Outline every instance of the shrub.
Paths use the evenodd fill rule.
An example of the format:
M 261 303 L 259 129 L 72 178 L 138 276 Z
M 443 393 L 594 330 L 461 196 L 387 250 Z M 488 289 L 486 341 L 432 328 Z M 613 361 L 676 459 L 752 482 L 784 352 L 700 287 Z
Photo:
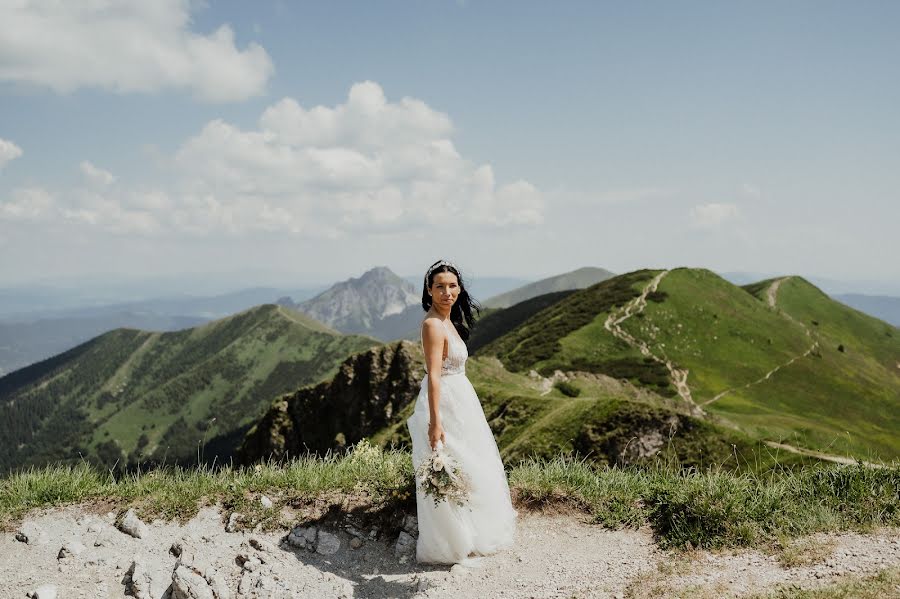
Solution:
M 556 382 L 554 386 L 562 393 L 569 397 L 576 397 L 580 395 L 582 389 L 567 381 L 561 380 Z

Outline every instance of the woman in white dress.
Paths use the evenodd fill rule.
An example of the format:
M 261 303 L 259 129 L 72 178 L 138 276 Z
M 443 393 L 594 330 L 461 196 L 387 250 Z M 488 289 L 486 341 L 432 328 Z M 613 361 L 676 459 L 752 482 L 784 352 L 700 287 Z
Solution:
M 446 500 L 435 506 L 433 499 L 424 494 L 418 481 L 416 494 L 419 537 L 417 541 L 416 560 L 421 563 L 477 565 L 479 557 L 513 546 L 518 513 L 512 506 L 507 478 L 496 443 L 475 390 L 465 374 L 465 364 L 468 354 L 465 341 L 473 324 L 472 309 L 479 311 L 481 306 L 467 293 L 458 269 L 450 262 L 440 260 L 430 267 L 425 277 L 422 304 L 427 313 L 422 323 L 421 334 L 426 363 L 426 370 L 412 416 L 406 421 L 411 435 L 413 468 L 417 468 L 439 444 L 457 462 L 461 470 L 470 477 L 471 487 L 468 503 L 460 507 Z

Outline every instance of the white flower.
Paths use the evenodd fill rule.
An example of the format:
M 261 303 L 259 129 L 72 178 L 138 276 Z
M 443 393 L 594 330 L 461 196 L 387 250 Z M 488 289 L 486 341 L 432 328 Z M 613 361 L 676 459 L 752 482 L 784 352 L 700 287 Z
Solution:
M 433 470 L 438 471 L 442 470 L 444 467 L 444 462 L 442 456 L 436 456 L 433 460 L 432 464 Z

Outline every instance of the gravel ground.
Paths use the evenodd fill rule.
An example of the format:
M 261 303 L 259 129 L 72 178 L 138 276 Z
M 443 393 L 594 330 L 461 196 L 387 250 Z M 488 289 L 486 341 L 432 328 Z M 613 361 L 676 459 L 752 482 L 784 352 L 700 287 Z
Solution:
M 82 505 L 34 512 L 13 532 L 0 533 L 0 598 L 24 598 L 37 590 L 39 599 L 51 596 L 49 585 L 56 587 L 56 598 L 150 598 L 191 596 L 206 599 L 264 598 L 486 598 L 579 598 L 640 596 L 692 596 L 703 590 L 718 598 L 763 591 L 778 583 L 807 588 L 900 565 L 900 530 L 884 530 L 863 536 L 855 533 L 811 536 L 808 546 L 821 548 L 812 563 L 784 568 L 776 557 L 749 550 L 713 553 L 700 551 L 678 556 L 658 549 L 648 530 L 611 531 L 588 523 L 580 513 L 540 513 L 521 509 L 517 546 L 463 568 L 415 564 L 413 536 L 384 538 L 377 531 L 327 527 L 275 532 L 227 532 L 221 512 L 208 506 L 187 524 L 158 521 L 148 523 L 140 539 L 125 533 L 115 526 L 115 514 L 88 514 Z

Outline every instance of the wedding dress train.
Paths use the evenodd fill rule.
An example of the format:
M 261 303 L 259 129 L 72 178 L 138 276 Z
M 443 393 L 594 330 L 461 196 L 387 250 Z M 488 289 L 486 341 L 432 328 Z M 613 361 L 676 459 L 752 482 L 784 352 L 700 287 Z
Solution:
M 479 558 L 469 555 L 482 556 L 513 546 L 518 513 L 512 506 L 507 478 L 496 443 L 475 390 L 465 374 L 465 364 L 468 354 L 466 345 L 450 322 L 444 321 L 449 334 L 448 355 L 441 367 L 439 411 L 445 435 L 444 450 L 458 462 L 459 468 L 471 478 L 470 498 L 464 506 L 458 506 L 443 500 L 436 507 L 433 500 L 422 492 L 418 480 L 416 493 L 419 534 L 416 549 L 416 560 L 421 563 L 429 563 L 477 565 Z M 428 374 L 426 368 L 413 413 L 406 421 L 411 436 L 413 468 L 417 468 L 432 452 L 428 436 L 429 411 L 428 398 Z

